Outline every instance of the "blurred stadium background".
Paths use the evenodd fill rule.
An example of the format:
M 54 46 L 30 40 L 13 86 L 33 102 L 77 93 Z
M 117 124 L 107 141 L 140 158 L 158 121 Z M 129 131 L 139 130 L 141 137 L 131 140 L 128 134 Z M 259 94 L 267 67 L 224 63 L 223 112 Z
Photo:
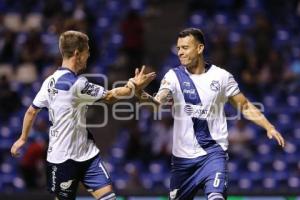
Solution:
M 268 140 L 263 130 L 244 120 L 227 122 L 230 133 L 229 192 L 231 200 L 300 199 L 300 152 L 300 9 L 300 0 L 294 0 L 66 0 L 0 0 L 0 199 L 52 199 L 45 190 L 44 163 L 47 145 L 48 116 L 46 111 L 42 111 L 37 120 L 22 157 L 14 160 L 10 155 L 10 147 L 20 134 L 23 116 L 26 109 L 31 103 L 43 80 L 60 65 L 60 55 L 58 49 L 58 37 L 61 32 L 70 29 L 86 32 L 90 38 L 91 55 L 88 65 L 88 73 L 101 73 L 107 75 L 111 83 L 117 80 L 125 80 L 131 76 L 134 68 L 146 64 L 159 74 L 158 78 L 147 88 L 150 93 L 157 91 L 160 79 L 167 70 L 178 64 L 175 50 L 176 36 L 181 29 L 187 27 L 197 27 L 202 29 L 206 36 L 206 56 L 207 60 L 232 72 L 239 83 L 242 91 L 254 102 L 262 102 L 265 106 L 265 115 L 283 134 L 287 142 L 286 148 L 282 150 L 272 141 Z M 139 120 L 118 121 L 109 116 L 109 124 L 103 128 L 94 128 L 92 131 L 113 179 L 115 188 L 121 199 L 143 199 L 130 196 L 149 196 L 144 200 L 167 199 L 169 176 L 171 147 L 172 119 L 168 114 L 163 115 L 163 120 L 152 120 L 153 116 L 146 108 L 141 108 Z M 92 106 L 89 113 L 89 120 L 94 123 L 102 122 L 101 109 Z M 88 195 L 81 186 L 78 192 L 81 200 L 90 198 L 83 198 Z M 226 110 L 228 116 L 235 116 L 235 112 L 229 105 Z

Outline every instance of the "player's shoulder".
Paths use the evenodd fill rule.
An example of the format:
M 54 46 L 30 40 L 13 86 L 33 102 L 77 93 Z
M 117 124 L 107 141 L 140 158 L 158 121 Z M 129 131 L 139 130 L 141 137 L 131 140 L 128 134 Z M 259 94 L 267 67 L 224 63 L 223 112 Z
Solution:
M 79 75 L 77 78 L 77 81 L 81 82 L 79 81 L 83 82 L 81 81 L 85 82 L 89 80 L 83 75 Z
M 169 69 L 167 72 L 166 72 L 164 77 L 167 78 L 175 78 L 176 76 L 175 71 L 173 71 L 177 69 L 177 67 L 174 68 Z
M 84 76 L 83 75 L 79 75 L 77 78 L 76 82 L 74 83 L 77 85 L 82 86 L 88 83 L 88 79 Z
M 53 74 L 52 74 L 47 77 L 45 79 L 42 83 L 41 89 L 42 88 L 44 88 L 49 86 L 50 83 L 51 85 L 51 81 L 53 78 Z M 55 82 L 53 81 L 52 81 L 53 83 Z
M 226 70 L 225 69 L 215 65 L 211 65 L 211 67 L 209 71 L 210 71 L 213 76 L 221 78 L 228 78 L 230 75 L 231 77 L 231 73 Z

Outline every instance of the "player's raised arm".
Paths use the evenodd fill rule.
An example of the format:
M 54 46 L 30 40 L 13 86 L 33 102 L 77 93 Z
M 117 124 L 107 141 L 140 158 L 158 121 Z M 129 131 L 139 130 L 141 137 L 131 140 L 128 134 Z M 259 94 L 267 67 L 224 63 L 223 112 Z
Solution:
M 137 90 L 135 94 L 141 103 L 149 103 L 152 105 L 150 106 L 153 110 L 154 111 L 158 111 L 158 110 L 160 106 L 165 104 L 171 100 L 172 100 L 174 92 L 176 87 L 175 84 L 176 80 L 176 76 L 174 72 L 171 70 L 169 70 L 161 81 L 160 87 L 156 95 L 155 96 L 151 96 L 151 95 L 142 90 Z
M 23 120 L 23 124 L 22 133 L 18 140 L 15 142 L 11 148 L 11 152 L 12 156 L 16 157 L 20 155 L 19 151 L 22 146 L 26 143 L 31 129 L 35 119 L 40 109 L 37 109 L 32 106 L 30 106 L 26 112 Z
M 152 103 L 157 106 L 159 106 L 165 104 L 170 99 L 171 91 L 167 89 L 163 89 L 159 91 L 156 96 L 152 96 L 143 90 L 139 91 L 136 92 L 136 96 L 139 100 L 142 103 L 146 102 L 148 103 Z
M 109 103 L 112 103 L 116 101 L 125 97 L 130 97 L 131 95 L 134 96 L 134 93 L 139 91 L 146 87 L 156 76 L 155 72 L 145 73 L 145 66 L 143 66 L 140 72 L 138 69 L 136 69 L 135 74 L 136 75 L 132 78 L 130 78 L 126 85 L 122 87 L 118 87 L 111 90 L 107 91 L 106 95 L 102 98 L 102 101 Z
M 243 115 L 249 120 L 260 126 L 266 130 L 268 138 L 271 139 L 275 138 L 280 146 L 284 147 L 285 143 L 285 141 L 281 134 L 276 130 L 276 129 L 266 118 L 260 111 L 260 110 L 255 107 L 242 93 L 240 93 L 236 95 L 229 98 L 230 103 L 237 109 L 242 111 Z

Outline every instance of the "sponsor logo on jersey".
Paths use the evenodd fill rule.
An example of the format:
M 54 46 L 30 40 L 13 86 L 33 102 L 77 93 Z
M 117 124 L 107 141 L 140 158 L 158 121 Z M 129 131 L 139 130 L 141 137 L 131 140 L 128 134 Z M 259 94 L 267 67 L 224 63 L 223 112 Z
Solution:
M 195 94 L 196 93 L 195 89 L 185 89 L 184 88 L 183 93 L 190 94 Z
M 203 105 L 198 105 L 186 104 L 184 107 L 184 111 L 190 116 L 195 118 L 204 119 L 207 117 L 208 112 L 209 111 L 202 106 Z
M 190 82 L 183 82 L 183 85 L 187 87 L 190 87 L 191 83 L 190 85 Z
M 62 182 L 60 185 L 60 188 L 63 190 L 68 190 L 66 189 L 70 188 L 71 184 L 72 184 L 73 180 L 70 180 L 66 182 Z
M 57 168 L 58 167 L 54 166 L 52 168 L 52 185 L 51 189 L 54 193 L 56 186 L 56 176 Z
M 69 196 L 68 193 L 63 192 L 59 192 L 59 195 L 64 197 L 68 197 Z
M 171 200 L 175 200 L 178 190 L 179 189 L 175 189 L 171 191 L 170 194 L 170 198 Z
M 98 95 L 100 88 L 100 87 L 91 83 L 89 83 L 88 80 L 85 84 L 85 86 L 81 92 L 81 94 L 86 94 L 91 96 L 94 97 Z

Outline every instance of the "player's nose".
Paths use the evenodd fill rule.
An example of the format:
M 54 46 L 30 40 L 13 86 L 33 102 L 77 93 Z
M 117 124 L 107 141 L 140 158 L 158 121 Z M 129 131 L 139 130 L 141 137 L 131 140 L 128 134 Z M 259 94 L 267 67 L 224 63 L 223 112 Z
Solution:
M 180 57 L 184 55 L 183 51 L 179 49 L 177 53 L 178 56 Z

